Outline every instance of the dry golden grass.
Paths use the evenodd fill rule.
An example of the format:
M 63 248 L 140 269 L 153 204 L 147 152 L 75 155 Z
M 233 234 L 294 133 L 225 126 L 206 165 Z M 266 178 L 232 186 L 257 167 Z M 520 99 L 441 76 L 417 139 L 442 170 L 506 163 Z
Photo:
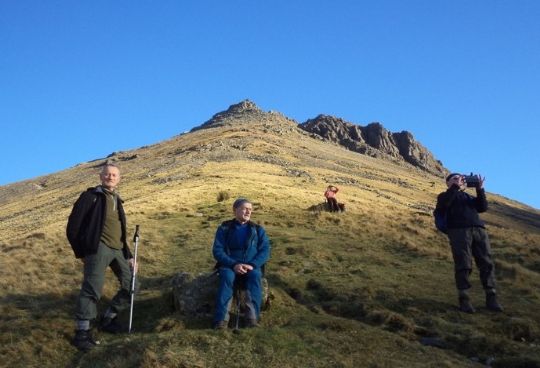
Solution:
M 152 146 L 113 155 L 124 172 L 120 190 L 125 201 L 130 231 L 138 223 L 141 227 L 140 268 L 141 291 L 137 298 L 135 321 L 136 333 L 130 336 L 101 336 L 105 344 L 88 354 L 79 354 L 69 343 L 73 330 L 72 313 L 81 278 L 81 263 L 74 258 L 64 235 L 66 221 L 74 201 L 82 190 L 97 183 L 99 166 L 104 160 L 85 163 L 59 173 L 0 188 L 0 322 L 0 350 L 5 366 L 96 367 L 209 367 L 219 366 L 272 367 L 456 367 L 479 366 L 469 358 L 484 361 L 490 357 L 511 367 L 520 355 L 529 364 L 540 364 L 539 342 L 540 272 L 540 212 L 497 195 L 489 195 L 493 210 L 484 216 L 489 223 L 501 298 L 508 312 L 496 316 L 482 309 L 482 291 L 474 271 L 473 299 L 480 313 L 464 316 L 456 310 L 451 257 L 446 238 L 435 230 L 431 214 L 436 196 L 443 189 L 442 180 L 411 167 L 370 158 L 312 138 L 278 115 L 268 115 L 264 121 L 240 121 L 222 128 L 195 131 Z M 209 252 L 217 224 L 231 216 L 231 202 L 240 195 L 253 199 L 255 206 L 254 219 L 263 225 L 272 239 L 273 250 L 268 275 L 275 298 L 272 309 L 264 313 L 262 329 L 245 331 L 240 336 L 208 330 L 210 321 L 190 320 L 173 312 L 170 297 L 170 278 L 177 272 L 208 272 L 214 263 Z M 338 198 L 347 204 L 347 211 L 339 214 L 317 211 L 325 187 L 331 183 L 340 187 Z M 420 337 L 436 337 L 446 342 L 446 350 L 420 345 Z M 105 301 L 115 293 L 115 282 L 109 273 L 104 294 Z

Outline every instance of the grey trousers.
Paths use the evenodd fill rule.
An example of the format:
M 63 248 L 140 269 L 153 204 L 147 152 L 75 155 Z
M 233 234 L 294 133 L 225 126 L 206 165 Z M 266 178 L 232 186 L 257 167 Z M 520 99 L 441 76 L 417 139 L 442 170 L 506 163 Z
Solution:
M 132 272 L 127 261 L 124 257 L 122 250 L 113 249 L 102 243 L 100 243 L 96 254 L 91 255 L 84 257 L 84 277 L 77 303 L 75 317 L 79 320 L 94 320 L 97 316 L 97 303 L 100 299 L 105 279 L 105 272 L 109 265 L 120 283 L 120 288 L 111 301 L 111 306 L 118 312 L 128 308 L 130 304 L 130 292 Z
M 469 277 L 472 271 L 472 262 L 473 258 L 479 270 L 480 278 L 482 285 L 484 289 L 495 289 L 494 266 L 491 255 L 491 250 L 488 236 L 486 230 L 480 227 L 470 227 L 468 228 L 448 229 L 448 233 L 454 261 L 455 273 L 455 282 L 458 290 L 470 289 L 471 285 L 469 281 Z

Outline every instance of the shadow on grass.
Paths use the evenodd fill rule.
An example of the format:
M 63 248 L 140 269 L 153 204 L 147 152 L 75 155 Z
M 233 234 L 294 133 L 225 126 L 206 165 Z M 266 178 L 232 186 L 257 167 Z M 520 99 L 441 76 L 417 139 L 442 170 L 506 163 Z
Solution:
M 348 293 L 325 286 L 320 280 L 311 279 L 306 282 L 305 289 L 293 288 L 277 275 L 270 275 L 269 279 L 271 286 L 281 288 L 298 303 L 303 305 L 315 313 L 326 313 L 333 316 L 357 321 L 395 334 L 408 340 L 414 340 L 420 343 L 452 351 L 467 358 L 474 357 L 480 361 L 488 361 L 489 357 L 505 358 L 508 364 L 513 361 L 511 355 L 515 353 L 512 343 L 503 335 L 493 336 L 480 328 L 475 332 L 474 316 L 460 314 L 457 307 L 457 300 L 439 301 L 428 298 L 398 298 L 387 292 L 366 289 Z M 527 330 L 524 325 L 526 321 L 520 321 L 504 327 L 518 337 L 525 336 L 530 340 L 535 340 L 535 330 Z M 487 313 L 486 309 L 479 307 L 478 313 Z M 445 330 L 452 325 L 452 331 Z M 535 361 L 532 357 L 529 363 Z
M 173 276 L 141 277 L 139 293 L 135 295 L 132 335 L 123 334 L 113 335 L 94 330 L 94 336 L 103 343 L 88 353 L 79 352 L 71 344 L 75 329 L 74 314 L 78 293 L 78 289 L 62 294 L 49 293 L 33 294 L 8 294 L 0 297 L 0 356 L 5 354 L 10 367 L 36 366 L 38 359 L 46 359 L 41 366 L 47 367 L 54 366 L 104 367 L 117 366 L 137 366 L 148 344 L 152 344 L 157 334 L 168 331 L 179 333 L 187 329 L 210 329 L 210 320 L 198 320 L 182 316 L 174 312 L 170 281 Z M 120 353 L 133 355 L 127 360 L 134 362 L 117 365 L 110 365 L 105 357 L 110 353 L 113 359 Z M 119 314 L 119 321 L 127 327 L 129 317 L 129 308 Z M 108 306 L 110 299 L 104 297 L 99 301 L 98 309 L 101 314 Z M 17 349 L 23 349 L 21 353 L 17 353 Z
M 8 294 L 0 297 L 0 303 L 2 307 L 0 315 L 0 335 L 18 336 L 22 338 L 34 328 L 46 328 L 51 320 L 60 321 L 65 321 L 66 326 L 73 326 L 63 335 L 70 340 L 75 326 L 74 316 L 79 290 L 75 290 L 66 294 L 51 293 L 35 294 Z M 160 319 L 173 313 L 172 297 L 166 293 L 170 290 L 170 276 L 152 278 L 140 278 L 140 288 L 135 297 L 134 305 L 133 324 L 141 332 L 153 331 L 158 324 Z M 103 313 L 110 303 L 110 297 L 102 297 L 98 304 L 98 318 Z M 129 307 L 127 310 L 120 313 L 120 322 L 128 324 L 129 316 Z M 56 325 L 53 329 L 60 327 Z
M 60 295 L 52 293 L 46 293 L 42 294 L 8 294 L 0 297 L 0 302 L 2 313 L 0 313 L 0 336 L 7 336 L 23 339 L 35 329 L 46 329 L 51 320 L 65 320 L 72 319 L 72 311 L 66 306 L 75 306 L 77 294 L 73 293 L 65 295 Z
M 528 226 L 536 228 L 538 230 L 540 230 L 540 211 L 529 210 L 525 210 L 517 208 L 501 203 L 502 202 L 493 201 L 490 205 L 490 212 L 503 217 L 507 217 L 515 220 L 518 222 L 527 224 Z

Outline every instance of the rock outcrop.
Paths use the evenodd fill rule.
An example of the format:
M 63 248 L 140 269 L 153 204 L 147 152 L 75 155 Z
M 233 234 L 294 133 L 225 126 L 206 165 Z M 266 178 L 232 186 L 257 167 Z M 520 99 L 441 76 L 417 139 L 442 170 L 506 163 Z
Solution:
M 341 145 L 353 151 L 379 158 L 389 157 L 402 160 L 419 168 L 428 172 L 441 176 L 447 172 L 440 161 L 435 159 L 429 150 L 416 141 L 410 132 L 404 131 L 397 133 L 393 133 L 385 129 L 380 123 L 376 122 L 364 126 L 360 126 L 343 120 L 344 119 L 326 115 L 320 115 L 315 118 L 306 121 L 298 126 L 315 136 Z
M 193 317 L 202 318 L 212 317 L 214 311 L 215 297 L 217 293 L 219 282 L 219 277 L 217 273 L 203 273 L 196 275 L 184 272 L 180 272 L 175 275 L 171 281 L 174 305 L 176 311 L 184 315 Z M 269 308 L 272 297 L 268 285 L 267 279 L 262 277 L 263 297 L 261 308 L 265 310 Z M 245 294 L 241 293 L 241 304 L 245 302 Z
M 301 124 L 295 122 L 276 112 L 265 112 L 250 100 L 245 100 L 231 106 L 226 110 L 218 113 L 201 125 L 194 128 L 190 131 L 228 126 L 245 123 L 251 124 L 256 123 L 263 124 L 266 129 L 279 129 L 281 133 L 299 128 L 310 133 L 312 137 L 330 141 L 343 146 L 352 151 L 378 158 L 389 159 L 398 162 L 406 162 L 435 175 L 444 176 L 447 172 L 440 161 L 436 160 L 426 148 L 416 141 L 411 133 L 404 131 L 397 133 L 390 132 L 377 122 L 371 123 L 366 126 L 360 126 L 336 117 L 325 115 L 320 115 Z
M 217 113 L 211 117 L 212 118 L 201 125 L 196 127 L 191 130 L 191 132 L 198 130 L 223 126 L 233 119 L 240 119 L 244 120 L 246 117 L 255 119 L 263 117 L 265 113 L 254 103 L 247 99 L 235 104 L 231 105 L 227 110 Z
M 175 275 L 171 281 L 173 293 L 173 297 L 175 309 L 184 315 L 195 317 L 210 317 L 213 313 L 215 297 L 218 287 L 218 276 L 214 273 L 203 273 L 196 276 L 187 272 L 182 272 Z

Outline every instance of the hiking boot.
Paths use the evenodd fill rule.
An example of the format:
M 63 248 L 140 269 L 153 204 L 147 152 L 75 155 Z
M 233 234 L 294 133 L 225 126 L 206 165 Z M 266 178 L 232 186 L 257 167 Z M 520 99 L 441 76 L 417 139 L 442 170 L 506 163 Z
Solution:
M 212 328 L 216 330 L 224 330 L 228 328 L 228 321 L 223 320 L 221 321 L 214 322 Z
M 259 326 L 258 323 L 257 319 L 254 319 L 250 318 L 246 320 L 246 328 L 255 328 Z
M 101 321 L 99 329 L 104 332 L 106 332 L 114 334 L 122 333 L 127 331 L 127 328 L 126 328 L 118 322 L 116 317 L 112 318 L 108 317 L 103 317 Z
M 76 330 L 75 335 L 71 343 L 79 350 L 84 352 L 88 351 L 93 348 L 97 345 L 99 345 L 99 341 L 96 341 L 91 334 L 90 330 Z
M 462 312 L 471 314 L 476 312 L 475 311 L 475 310 L 471 303 L 469 298 L 467 295 L 461 294 L 459 297 L 459 310 Z
M 499 303 L 495 292 L 488 292 L 490 293 L 486 293 L 486 308 L 491 311 L 498 312 L 502 312 L 503 308 Z

